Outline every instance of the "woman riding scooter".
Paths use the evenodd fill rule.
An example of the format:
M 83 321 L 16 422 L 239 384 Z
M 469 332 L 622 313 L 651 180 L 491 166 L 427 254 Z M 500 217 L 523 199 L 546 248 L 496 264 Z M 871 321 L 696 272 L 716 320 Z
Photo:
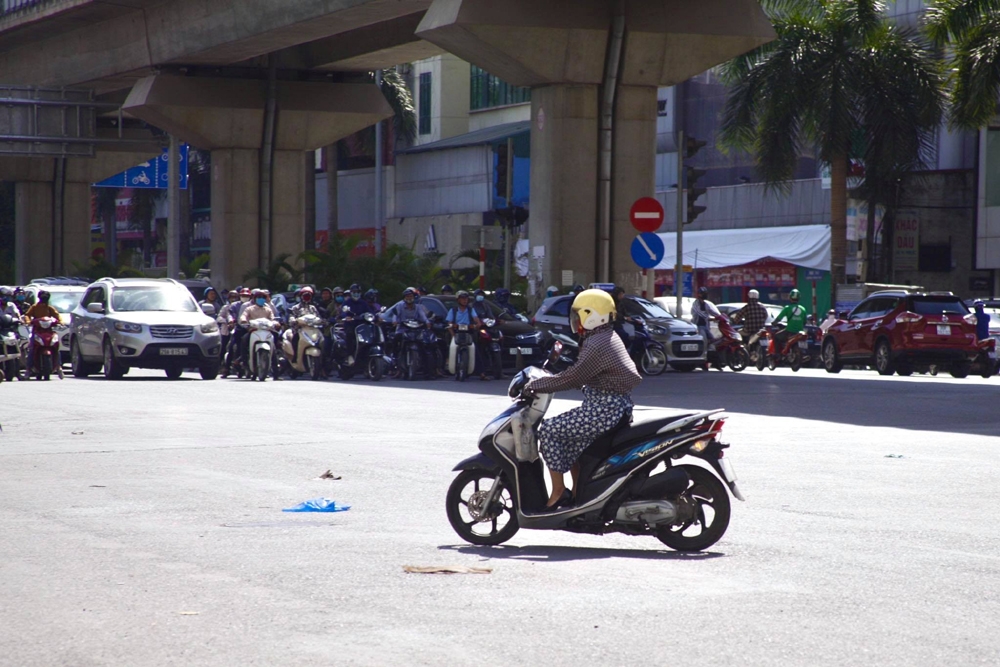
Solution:
M 578 484 L 579 472 L 578 457 L 600 435 L 616 426 L 632 409 L 631 391 L 641 382 L 641 377 L 620 338 L 613 330 L 616 311 L 614 299 L 604 290 L 590 289 L 577 293 L 571 308 L 571 327 L 580 335 L 581 343 L 578 361 L 561 373 L 532 381 L 525 390 L 531 393 L 552 393 L 572 389 L 583 389 L 584 399 L 582 406 L 544 421 L 539 428 L 540 451 L 550 471 L 552 491 L 546 507 L 552 508 L 571 503 L 573 498 L 564 486 L 564 473 L 571 471 L 575 490 Z

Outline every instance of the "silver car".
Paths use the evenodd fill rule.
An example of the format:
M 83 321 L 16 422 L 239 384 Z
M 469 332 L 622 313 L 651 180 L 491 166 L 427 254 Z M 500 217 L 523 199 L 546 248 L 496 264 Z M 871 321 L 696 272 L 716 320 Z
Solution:
M 118 279 L 104 278 L 90 285 L 80 303 L 72 312 L 70 331 L 71 360 L 74 376 L 84 377 L 102 370 L 107 379 L 120 379 L 132 367 L 164 369 L 170 379 L 178 379 L 186 368 L 198 368 L 203 379 L 215 379 L 220 369 L 221 338 L 218 324 L 201 310 L 189 291 L 177 281 L 166 279 Z
M 651 337 L 664 345 L 669 365 L 676 370 L 685 372 L 692 371 L 706 363 L 707 350 L 704 338 L 694 325 L 673 316 L 654 302 L 637 296 L 626 296 L 623 300 L 623 307 L 625 314 L 631 317 L 642 317 L 646 322 L 648 332 Z M 548 298 L 541 304 L 532 321 L 537 328 L 570 336 L 569 318 L 570 308 L 574 297 L 570 296 L 557 296 Z M 632 326 L 625 324 L 626 334 L 632 335 Z

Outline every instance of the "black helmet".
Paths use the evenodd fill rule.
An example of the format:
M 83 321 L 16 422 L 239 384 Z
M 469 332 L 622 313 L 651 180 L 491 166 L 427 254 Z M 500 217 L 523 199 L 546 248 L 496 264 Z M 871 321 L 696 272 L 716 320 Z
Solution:
M 371 288 L 364 293 L 364 299 L 371 302 L 377 300 L 379 293 L 377 289 Z
M 351 284 L 348 291 L 353 292 L 359 292 L 361 291 L 361 287 L 358 283 L 355 283 Z
M 406 287 L 402 293 L 402 295 L 404 298 L 408 296 L 416 296 L 417 292 L 415 288 L 411 287 Z
M 49 292 L 44 290 L 42 290 L 37 293 L 38 302 L 45 304 L 47 304 L 51 296 Z
M 482 289 L 476 289 L 473 293 L 473 295 L 478 297 L 479 295 L 485 296 L 486 292 Z
M 454 288 L 449 284 L 444 284 L 441 289 L 441 293 L 444 294 L 453 294 L 454 292 Z
M 698 293 L 700 297 L 704 298 L 708 296 L 709 292 L 708 288 L 704 286 L 703 286 L 699 288 Z

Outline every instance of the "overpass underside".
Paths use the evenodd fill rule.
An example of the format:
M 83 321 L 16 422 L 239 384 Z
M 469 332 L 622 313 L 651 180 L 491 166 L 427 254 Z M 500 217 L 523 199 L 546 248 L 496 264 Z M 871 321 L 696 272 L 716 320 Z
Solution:
M 0 18 L 0 84 L 93 88 L 102 100 L 121 103 L 123 116 L 142 120 L 212 154 L 212 271 L 216 284 L 233 285 L 249 270 L 284 252 L 298 254 L 311 242 L 310 152 L 391 116 L 392 110 L 372 81 L 369 72 L 448 51 L 516 85 L 532 86 L 532 197 L 529 227 L 532 245 L 545 247 L 543 282 L 570 270 L 581 280 L 604 278 L 635 285 L 639 277 L 628 253 L 633 234 L 627 216 L 633 200 L 654 194 L 657 86 L 674 84 L 773 39 L 774 32 L 755 0 L 508 0 L 212 0 L 45 0 Z M 89 238 L 89 193 L 84 185 L 119 171 L 122 166 L 99 149 L 97 158 L 71 170 L 79 186 L 57 187 L 51 158 L 0 157 L 0 177 L 18 182 L 18 272 L 20 279 L 66 270 L 89 255 L 81 238 Z M 46 215 L 57 207 L 66 214 L 61 228 L 46 224 Z M 52 252 L 53 234 L 66 236 L 58 252 Z M 51 199 L 55 192 L 63 194 L 62 207 Z

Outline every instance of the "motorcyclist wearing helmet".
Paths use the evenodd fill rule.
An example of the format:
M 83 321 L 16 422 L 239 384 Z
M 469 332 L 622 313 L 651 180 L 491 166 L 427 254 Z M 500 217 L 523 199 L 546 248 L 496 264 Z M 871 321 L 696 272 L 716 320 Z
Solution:
M 47 317 L 55 318 L 56 322 L 61 322 L 59 312 L 53 307 L 49 305 L 50 295 L 48 291 L 42 290 L 37 293 L 37 302 L 27 309 L 22 317 L 25 324 L 30 326 L 35 319 Z M 28 357 L 29 375 L 31 371 L 31 365 L 34 360 L 34 335 L 29 336 L 27 359 Z M 57 364 L 57 372 L 62 378 L 61 365 Z
M 377 315 L 382 312 L 383 308 L 379 302 L 379 290 L 372 288 L 367 290 L 363 296 L 364 300 L 368 303 L 369 308 L 372 313 Z
M 743 337 L 748 341 L 747 345 L 752 346 L 759 339 L 759 334 L 767 322 L 768 312 L 766 308 L 759 303 L 759 292 L 755 289 L 751 289 L 748 294 L 748 303 L 730 316 L 734 323 L 743 323 Z
M 232 344 L 239 310 L 242 304 L 238 288 L 229 291 L 227 295 L 227 302 L 221 309 L 217 318 L 222 338 L 222 346 L 220 354 L 223 363 L 221 376 L 225 378 L 230 374 L 231 363 L 235 357 L 232 348 Z
M 443 295 L 454 295 L 455 291 L 453 287 L 449 284 L 444 284 L 441 289 L 440 293 Z
M 711 332 L 710 323 L 713 319 L 721 318 L 721 313 L 715 305 L 715 304 L 707 299 L 709 292 L 707 287 L 701 286 L 698 291 L 698 296 L 691 306 L 692 323 L 697 327 L 704 337 L 707 345 L 711 344 L 714 339 Z
M 460 290 L 457 294 L 457 304 L 448 311 L 445 320 L 453 337 L 457 331 L 459 326 L 468 326 L 470 331 L 475 331 L 482 325 L 481 320 L 475 308 L 470 305 L 470 294 L 464 290 Z M 480 351 L 478 343 L 475 343 L 474 350 L 476 367 L 483 369 Z M 487 379 L 485 373 L 481 373 L 480 377 L 483 381 Z M 477 342 L 478 337 L 472 339 Z M 482 291 L 477 289 L 477 294 Z
M 332 289 L 328 287 L 324 287 L 320 292 L 318 303 L 316 305 L 320 316 L 327 320 L 330 318 L 332 310 L 334 306 Z
M 356 319 L 367 313 L 372 311 L 367 301 L 362 298 L 362 292 L 360 284 L 354 283 L 349 288 L 348 295 L 343 304 L 340 315 L 341 319 L 347 318 Z
M 20 313 L 21 314 L 25 313 L 30 307 L 32 305 L 29 301 L 27 292 L 21 287 L 16 287 L 14 290 L 14 302 Z
M 574 490 L 578 487 L 579 475 L 578 457 L 596 438 L 614 427 L 632 412 L 631 392 L 642 380 L 621 339 L 614 333 L 615 303 L 611 295 L 602 290 L 591 289 L 583 291 L 574 298 L 571 311 L 571 328 L 579 334 L 581 341 L 578 359 L 573 365 L 559 374 L 534 380 L 525 388 L 528 393 L 550 393 L 583 388 L 584 403 L 579 407 L 542 422 L 539 430 L 540 450 L 549 469 L 552 485 L 552 493 L 547 504 L 549 508 L 570 502 L 571 498 L 565 488 L 564 475 L 569 470 L 572 474 Z
M 311 286 L 303 286 L 296 294 L 298 301 L 291 309 L 290 320 L 292 323 L 292 333 L 291 344 L 293 352 L 293 357 L 291 363 L 296 364 L 299 347 L 299 340 L 300 334 L 299 327 L 295 320 L 300 317 L 308 315 L 318 315 L 319 311 L 313 303 L 314 291 Z
M 418 296 L 416 288 L 408 287 L 402 293 L 403 299 L 382 313 L 382 318 L 387 322 L 394 323 L 396 327 L 395 332 L 395 347 L 398 352 L 404 329 L 405 322 L 412 321 L 420 322 L 430 329 L 432 324 L 424 309 L 417 301 Z M 425 368 L 436 371 L 427 374 L 429 379 L 436 377 L 438 369 L 434 365 L 432 352 L 427 345 L 422 345 L 425 362 Z
M 623 302 L 626 294 L 625 288 L 621 286 L 615 286 L 611 293 L 615 303 L 616 313 L 614 321 L 614 329 L 621 339 L 627 351 L 630 346 L 631 340 L 624 327 L 625 322 L 633 322 L 632 318 L 626 316 Z
M 974 304 L 976 323 L 976 334 L 978 340 L 984 340 L 990 337 L 989 330 L 989 324 L 992 317 L 984 311 L 985 303 L 981 300 L 977 300 Z
M 481 320 L 488 317 L 492 317 L 492 312 L 486 302 L 486 292 L 482 289 L 476 289 L 472 295 L 472 308 L 475 313 Z M 465 295 L 469 295 L 467 291 Z
M 8 315 L 16 320 L 20 319 L 21 314 L 14 302 L 13 291 L 10 287 L 4 287 L 0 289 L 0 315 Z
M 546 290 L 546 298 L 548 298 L 559 295 L 559 288 L 554 285 L 550 285 Z
M 248 330 L 250 321 L 257 319 L 262 319 L 277 320 L 277 314 L 272 305 L 268 301 L 268 294 L 265 290 L 259 289 L 255 289 L 252 293 L 252 302 L 248 305 L 241 309 L 238 322 L 243 332 Z M 245 364 L 246 363 L 249 351 L 249 336 L 245 335 L 242 338 L 241 356 Z
M 807 310 L 799 304 L 800 294 L 798 289 L 792 289 L 789 295 L 789 299 L 791 303 L 783 308 L 772 323 L 777 326 L 784 319 L 787 323 L 785 328 L 774 335 L 775 344 L 776 350 L 780 353 L 784 348 L 789 336 L 803 331 L 806 324 Z
M 204 305 L 208 304 L 212 306 L 213 312 L 207 313 L 210 317 L 217 317 L 222 305 L 217 291 L 211 287 L 205 289 L 202 300 L 199 305 L 205 313 Z
M 494 302 L 508 314 L 513 317 L 519 314 L 517 310 L 510 302 L 511 293 L 509 289 L 501 288 L 496 290 L 494 297 Z

